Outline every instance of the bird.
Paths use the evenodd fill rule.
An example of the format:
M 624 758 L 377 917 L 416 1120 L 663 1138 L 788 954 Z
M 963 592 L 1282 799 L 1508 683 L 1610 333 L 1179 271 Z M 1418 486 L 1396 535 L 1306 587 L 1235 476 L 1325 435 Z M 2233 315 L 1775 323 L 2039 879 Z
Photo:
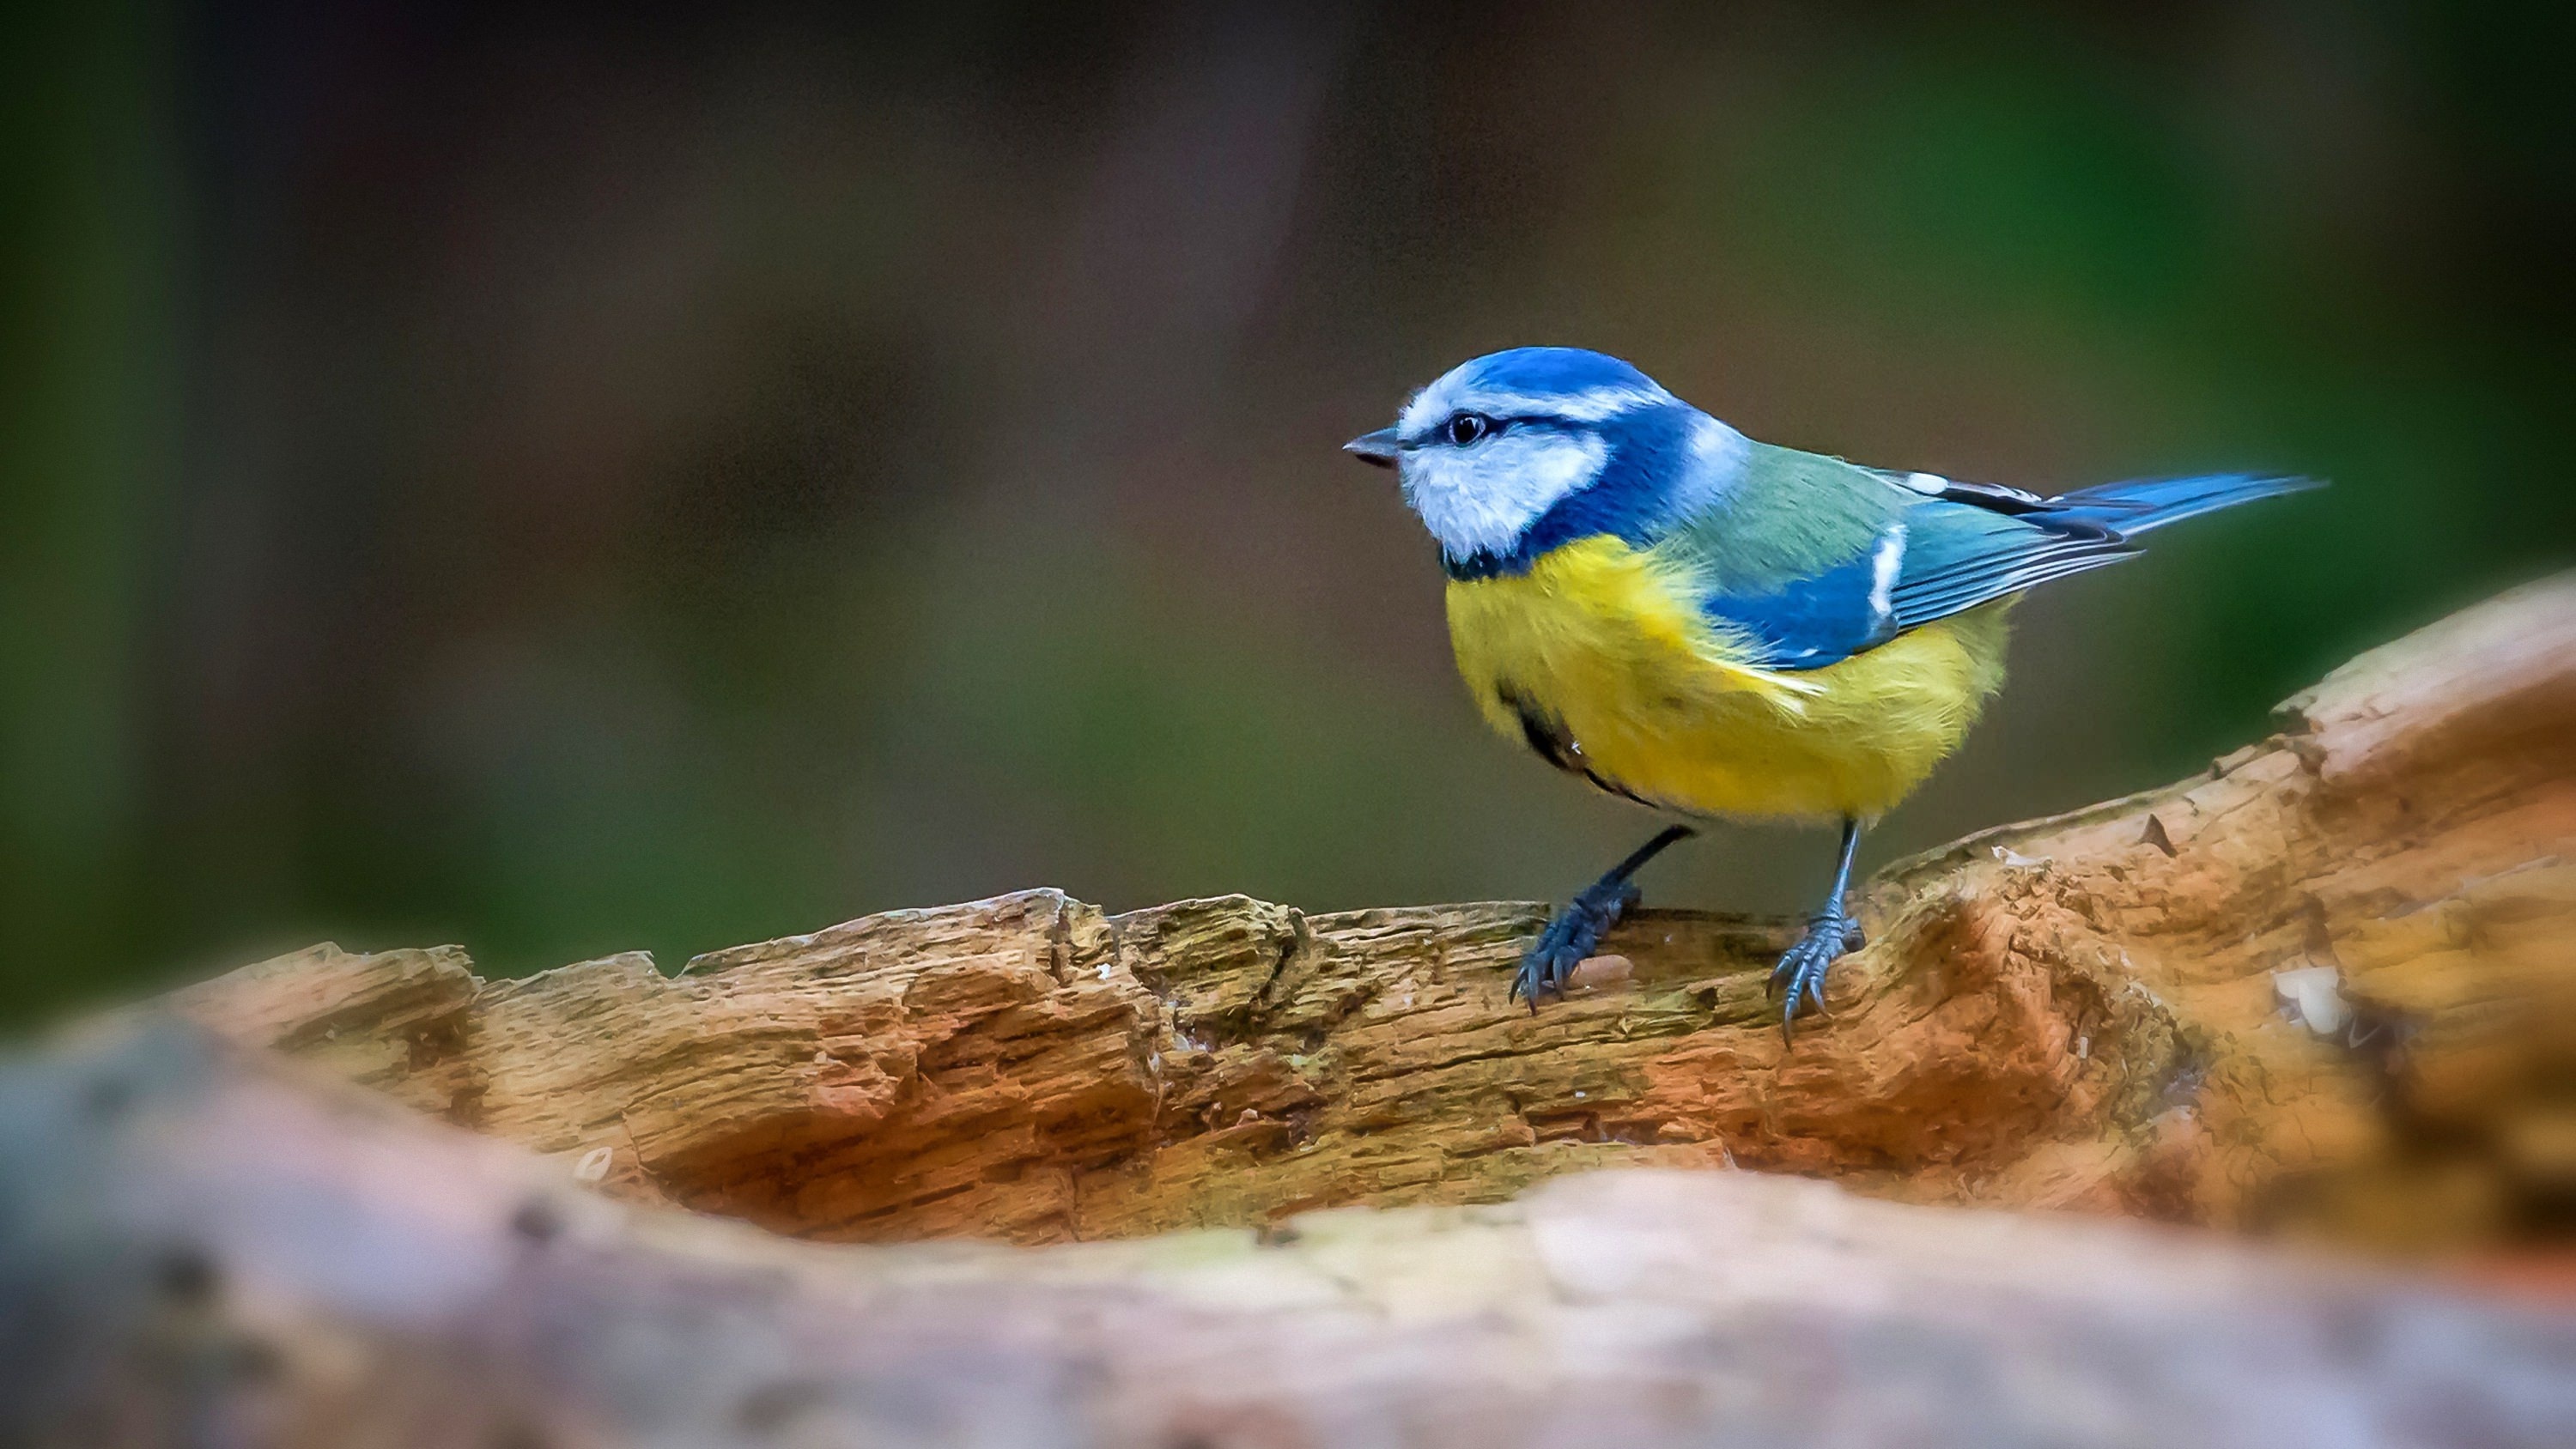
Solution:
M 1343 445 L 1358 460 L 1397 471 L 1403 500 L 1437 544 L 1455 663 L 1485 721 L 1553 766 L 1603 791 L 1675 816 L 1836 824 L 1841 835 L 1826 897 L 1769 977 L 1791 1044 L 1803 998 L 1821 1014 L 1830 967 L 1864 940 L 1846 900 L 1861 835 L 1957 748 L 2004 679 L 2008 615 L 2026 590 L 2137 556 L 2141 534 L 2211 511 L 2322 485 L 2280 473 L 2223 473 L 2106 483 L 2056 495 L 1868 465 L 1753 440 L 1615 356 L 1575 347 L 1519 347 L 1467 360 L 1410 396 L 1394 423 Z M 1636 872 L 1696 827 L 1671 823 L 1556 911 L 1520 960 L 1509 995 L 1537 1010 L 1641 895 Z

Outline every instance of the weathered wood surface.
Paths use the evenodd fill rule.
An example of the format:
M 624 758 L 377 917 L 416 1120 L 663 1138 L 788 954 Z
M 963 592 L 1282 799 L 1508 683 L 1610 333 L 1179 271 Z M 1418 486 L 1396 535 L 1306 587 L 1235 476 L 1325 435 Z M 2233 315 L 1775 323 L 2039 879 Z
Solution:
M 1910 1206 L 1857 1199 L 1827 1184 L 1742 1172 L 1610 1173 L 1563 1180 L 1505 1206 L 1322 1212 L 1283 1225 L 1031 1249 L 982 1244 L 824 1245 L 580 1191 L 562 1164 L 432 1121 L 295 1065 L 168 1024 L 97 1031 L 44 1059 L 0 1065 L 0 1444 L 576 1449 L 586 1446 L 1218 1446 L 2103 1445 L 2246 1449 L 2386 1445 L 2551 1449 L 2576 1441 L 2576 1316 L 2478 1301 L 2134 1223 Z
M 878 917 L 698 958 L 669 978 L 638 954 L 484 983 L 455 948 L 353 956 L 324 946 L 184 992 L 182 1009 L 238 1039 L 279 1047 L 458 1123 L 579 1163 L 613 1195 L 729 1213 L 790 1233 L 841 1240 L 981 1235 L 1034 1244 L 1261 1222 L 1320 1206 L 1493 1202 L 1575 1168 L 1733 1164 L 1828 1175 L 1869 1193 L 1921 1201 L 2072 1207 L 2220 1224 L 2277 1223 L 2398 1247 L 2509 1243 L 2576 1186 L 2576 579 L 2531 585 L 2358 659 L 2283 707 L 2278 733 L 2164 789 L 1979 836 L 1881 873 L 1862 910 L 1873 944 L 1837 969 L 1831 1019 L 1784 1049 L 1763 982 L 1791 924 L 1650 910 L 1618 928 L 1571 998 L 1533 1015 L 1506 1000 L 1507 969 L 1544 910 L 1506 903 L 1315 914 L 1235 896 L 1111 916 L 1050 890 Z

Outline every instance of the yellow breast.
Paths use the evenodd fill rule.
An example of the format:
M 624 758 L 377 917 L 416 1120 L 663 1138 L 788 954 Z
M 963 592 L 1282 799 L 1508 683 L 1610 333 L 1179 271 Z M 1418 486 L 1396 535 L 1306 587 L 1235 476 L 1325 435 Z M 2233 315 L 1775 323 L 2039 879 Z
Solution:
M 1558 741 L 1559 762 L 1654 803 L 1696 813 L 1789 818 L 1872 817 L 1893 806 L 1954 749 L 2001 680 L 2009 598 L 1927 625 L 1821 670 L 1782 673 L 1756 668 L 1700 614 L 1688 579 L 1615 538 L 1596 536 L 1543 554 L 1527 574 L 1450 583 L 1446 608 L 1459 669 L 1488 720 L 1506 735 Z

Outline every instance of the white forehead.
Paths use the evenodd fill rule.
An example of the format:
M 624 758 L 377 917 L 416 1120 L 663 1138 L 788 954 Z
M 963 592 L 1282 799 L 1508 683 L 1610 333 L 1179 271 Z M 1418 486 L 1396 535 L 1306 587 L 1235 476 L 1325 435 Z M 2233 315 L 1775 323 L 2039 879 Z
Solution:
M 1605 384 L 1576 391 L 1539 393 L 1490 385 L 1481 380 L 1481 359 L 1460 365 L 1424 388 L 1405 406 L 1398 420 L 1398 433 L 1409 440 L 1422 437 L 1456 412 L 1475 412 L 1497 417 L 1546 416 L 1579 423 L 1598 423 L 1638 408 L 1675 402 L 1674 396 L 1657 384 Z

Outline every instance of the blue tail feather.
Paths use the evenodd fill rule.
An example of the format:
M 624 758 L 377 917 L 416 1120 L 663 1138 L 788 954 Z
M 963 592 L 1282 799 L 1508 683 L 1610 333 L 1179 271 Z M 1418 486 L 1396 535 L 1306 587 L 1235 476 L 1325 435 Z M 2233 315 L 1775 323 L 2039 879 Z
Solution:
M 1998 499 L 1975 490 L 1919 506 L 1908 518 L 1913 525 L 1890 597 L 1897 628 L 1908 629 L 2047 582 L 2103 566 L 2138 554 L 2137 534 L 2242 502 L 2324 486 L 2313 479 L 2272 475 L 2216 474 L 2110 483 L 2044 499 L 2014 493 Z
M 2321 481 L 2295 476 L 2240 474 L 2214 474 L 2197 476 L 2124 481 L 2080 489 L 2048 500 L 2047 515 L 2051 521 L 2066 521 L 2096 526 L 2123 536 L 2132 535 L 2240 503 L 2322 487 Z

